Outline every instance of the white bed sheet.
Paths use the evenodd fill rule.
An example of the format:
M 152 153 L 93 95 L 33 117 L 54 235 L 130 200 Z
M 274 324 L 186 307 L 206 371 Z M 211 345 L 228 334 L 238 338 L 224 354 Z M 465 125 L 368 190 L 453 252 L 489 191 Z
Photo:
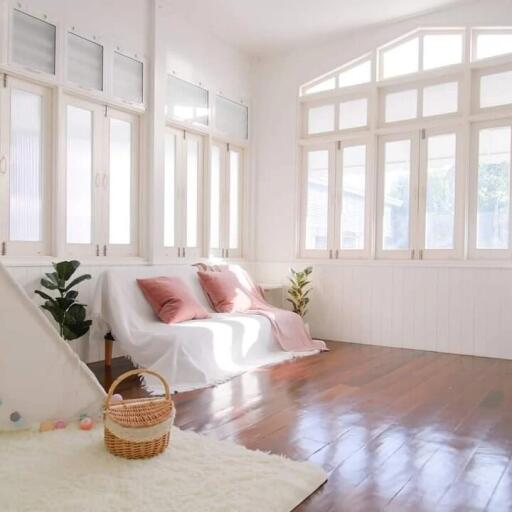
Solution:
M 94 325 L 91 335 L 100 341 L 106 332 L 110 331 L 125 353 L 139 366 L 155 370 L 164 376 L 174 391 L 184 391 L 206 387 L 225 381 L 250 369 L 291 359 L 297 354 L 283 351 L 273 337 L 269 320 L 261 315 L 241 314 L 218 314 L 213 311 L 200 286 L 194 266 L 177 265 L 160 270 L 156 267 L 114 270 L 107 271 L 99 278 L 92 310 Z M 136 283 L 136 278 L 160 276 L 158 275 L 179 276 L 189 285 L 195 296 L 212 315 L 210 319 L 190 321 L 172 325 L 165 324 L 158 320 Z M 150 391 L 157 393 L 163 391 L 158 381 L 149 377 L 144 382 Z

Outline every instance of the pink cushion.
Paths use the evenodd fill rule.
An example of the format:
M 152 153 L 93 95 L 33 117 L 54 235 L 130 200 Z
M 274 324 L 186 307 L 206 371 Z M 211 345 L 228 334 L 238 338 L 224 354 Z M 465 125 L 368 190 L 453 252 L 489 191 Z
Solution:
M 198 271 L 198 275 L 200 283 L 211 302 L 214 309 L 218 312 L 226 313 L 243 312 L 262 307 L 262 302 L 258 296 L 259 292 L 252 289 L 253 287 L 252 283 L 247 283 L 231 270 L 224 268 L 219 271 Z
M 154 278 L 138 279 L 137 282 L 145 297 L 152 307 L 155 313 L 163 323 L 177 323 L 194 319 L 201 319 L 208 318 L 209 314 L 206 310 L 193 296 L 187 285 L 178 277 L 158 277 Z

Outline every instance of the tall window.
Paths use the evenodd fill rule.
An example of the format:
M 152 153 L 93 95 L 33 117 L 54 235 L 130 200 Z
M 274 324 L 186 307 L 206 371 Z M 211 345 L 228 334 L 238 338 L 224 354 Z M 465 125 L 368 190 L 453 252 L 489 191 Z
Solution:
M 202 201 L 203 193 L 202 188 L 204 155 L 203 140 L 201 136 L 169 127 L 166 129 L 165 142 L 164 204 L 164 231 L 163 235 L 164 251 L 166 255 L 183 258 L 196 258 L 201 255 L 202 241 Z
M 1 124 L 0 187 L 0 203 L 1 207 L 0 238 L 2 254 L 12 256 L 20 254 L 27 255 L 42 255 L 49 253 L 49 209 L 50 203 L 49 154 L 48 150 L 50 137 L 49 128 L 49 92 L 45 88 L 26 83 L 9 77 L 7 81 L 7 87 L 1 90 L 2 103 L 0 109 Z
M 209 249 L 210 255 L 226 258 L 232 258 L 241 257 L 242 253 L 242 194 L 243 172 L 243 149 L 229 144 L 214 142 L 211 148 L 211 158 L 209 182 L 209 217 L 210 221 L 209 232 Z
M 346 257 L 361 257 L 369 254 L 369 212 L 370 202 L 367 196 L 367 185 L 369 178 L 368 151 L 369 143 L 365 140 L 355 140 L 336 144 L 329 144 L 307 148 L 304 152 L 304 172 L 303 177 L 305 185 L 303 197 L 304 211 L 304 229 L 302 234 L 304 254 L 311 257 L 341 258 Z
M 439 130 L 435 129 L 392 136 L 382 137 L 380 141 L 378 171 L 383 171 L 379 181 L 379 191 L 378 234 L 377 247 L 379 256 L 389 258 L 445 258 L 460 257 L 462 253 L 461 229 L 463 197 L 460 158 L 460 133 L 456 130 Z
M 450 28 L 418 29 L 300 87 L 300 138 L 302 173 L 300 243 L 300 256 L 325 258 L 358 257 L 424 259 L 512 258 L 511 216 L 512 104 L 512 32 L 510 28 Z
M 102 106 L 74 99 L 68 97 L 66 105 L 66 241 L 70 255 L 109 256 L 133 256 L 138 254 L 138 117 L 122 112 Z
M 511 179 L 510 175 L 512 156 L 512 121 L 486 123 L 474 127 L 474 171 L 472 176 L 474 184 L 474 194 L 472 204 L 472 214 L 476 219 L 476 224 L 472 226 L 473 241 L 471 245 L 475 256 L 486 256 L 509 257 L 512 248 L 510 238 L 510 213 Z

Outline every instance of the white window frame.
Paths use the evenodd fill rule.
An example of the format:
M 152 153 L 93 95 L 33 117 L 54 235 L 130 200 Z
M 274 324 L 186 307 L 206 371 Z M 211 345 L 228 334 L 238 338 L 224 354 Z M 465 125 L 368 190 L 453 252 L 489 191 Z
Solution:
M 207 180 L 208 184 L 208 226 L 207 243 L 209 256 L 227 259 L 237 259 L 242 257 L 243 253 L 243 243 L 244 211 L 243 207 L 244 201 L 244 184 L 245 180 L 244 149 L 241 147 L 213 139 L 210 146 L 218 148 L 219 154 L 219 203 L 220 207 L 219 216 L 219 248 L 210 248 L 211 228 L 211 169 L 212 159 L 210 163 Z M 239 153 L 239 172 L 238 195 L 238 239 L 237 248 L 230 248 L 230 161 L 232 153 Z
M 376 253 L 379 258 L 386 259 L 410 259 L 415 257 L 414 249 L 417 245 L 418 230 L 417 229 L 419 211 L 418 213 L 419 168 L 419 141 L 420 135 L 417 130 L 413 130 L 379 137 L 378 146 L 378 181 L 377 188 L 378 192 L 377 207 L 378 211 L 377 220 L 377 230 Z M 391 250 L 383 248 L 384 220 L 384 197 L 385 175 L 385 144 L 389 142 L 401 141 L 402 140 L 410 140 L 410 146 L 411 150 L 410 157 L 409 200 L 409 246 L 407 249 Z
M 336 189 L 335 185 L 336 173 L 336 145 L 333 141 L 332 143 L 322 143 L 309 145 L 303 147 L 302 156 L 301 202 L 302 206 L 301 211 L 301 227 L 300 240 L 301 256 L 307 258 L 328 258 L 332 259 L 335 249 L 335 219 Z M 307 224 L 308 174 L 308 152 L 328 150 L 328 197 L 327 220 L 327 249 L 307 249 L 305 245 Z
M 472 85 L 471 110 L 473 114 L 487 114 L 491 113 L 497 115 L 503 114 L 508 115 L 512 112 L 512 102 L 508 104 L 489 107 L 481 107 L 480 104 L 481 80 L 483 76 L 498 74 L 509 71 L 512 71 L 512 63 L 495 66 L 475 69 L 472 73 Z
M 377 49 L 377 70 L 378 68 L 377 78 L 380 82 L 389 83 L 403 80 L 409 77 L 424 74 L 436 73 L 440 70 L 444 73 L 463 68 L 468 59 L 466 50 L 467 46 L 466 41 L 466 28 L 454 28 L 434 27 L 432 28 L 421 28 L 408 33 L 382 46 Z M 461 62 L 439 67 L 424 69 L 423 56 L 424 50 L 424 37 L 432 35 L 449 35 L 452 34 L 462 35 L 462 47 Z M 383 58 L 384 54 L 416 38 L 418 38 L 418 67 L 417 71 L 405 74 L 384 78 L 384 69 Z
M 335 166 L 336 170 L 335 177 L 335 198 L 334 241 L 334 257 L 342 259 L 353 259 L 368 258 L 371 254 L 371 231 L 370 226 L 374 200 L 372 192 L 373 174 L 372 175 L 373 163 L 373 145 L 371 137 L 366 136 L 360 139 L 353 139 L 340 141 L 337 145 Z M 341 225 L 343 209 L 343 199 L 342 195 L 343 189 L 344 172 L 343 165 L 343 149 L 354 146 L 365 146 L 366 150 L 365 167 L 365 197 L 364 220 L 364 245 L 362 249 L 345 249 L 341 247 Z
M 140 145 L 140 118 L 135 114 L 125 112 L 86 100 L 67 95 L 64 99 L 62 120 L 64 143 L 64 190 L 67 191 L 67 106 L 72 106 L 92 112 L 92 209 L 91 244 L 69 244 L 66 238 L 68 221 L 66 207 L 67 202 L 66 191 L 64 195 L 65 228 L 64 233 L 65 252 L 69 256 L 95 259 L 108 257 L 127 258 L 139 256 L 139 198 L 140 190 L 139 177 L 140 161 L 139 157 Z M 130 244 L 109 244 L 109 180 L 110 122 L 112 118 L 130 122 L 132 126 L 132 135 L 131 208 L 131 220 L 130 224 L 131 236 Z
M 427 126 L 437 123 L 441 121 L 460 118 L 462 114 L 463 110 L 465 94 L 463 77 L 459 72 L 458 74 L 446 75 L 429 79 L 403 83 L 403 84 L 384 87 L 379 89 L 379 126 L 383 128 L 390 126 L 405 126 L 417 123 Z M 449 113 L 428 116 L 424 116 L 423 109 L 423 101 L 424 89 L 433 86 L 439 85 L 456 82 L 458 87 L 457 107 L 457 111 Z M 385 117 L 386 95 L 411 90 L 417 89 L 417 113 L 416 117 L 400 121 L 394 121 L 386 122 Z
M 478 35 L 496 35 L 494 34 L 512 35 L 512 27 L 471 27 L 471 62 L 486 63 L 490 63 L 496 61 L 500 61 L 504 58 L 510 58 L 512 53 L 508 53 L 481 58 L 477 58 L 478 40 Z
M 103 156 L 99 150 L 103 145 L 105 139 L 104 128 L 104 106 L 71 96 L 65 96 L 63 104 L 63 118 L 62 122 L 64 142 L 64 210 L 65 218 L 64 241 L 66 248 L 66 254 L 71 257 L 83 257 L 94 258 L 102 255 L 102 243 L 103 239 L 101 229 L 103 221 L 101 204 L 103 189 L 106 185 L 106 176 L 103 172 Z M 68 105 L 85 110 L 90 111 L 92 116 L 92 163 L 91 176 L 92 182 L 91 195 L 91 244 L 75 244 L 67 242 L 67 226 L 69 221 L 67 213 L 67 139 L 68 135 L 67 122 L 67 111 Z
M 8 65 L 14 70 L 18 70 L 23 74 L 39 81 L 42 77 L 45 82 L 53 83 L 57 82 L 62 73 L 62 68 L 60 57 L 62 52 L 60 36 L 60 23 L 52 17 L 48 17 L 46 13 L 40 13 L 28 8 L 25 4 L 21 5 L 16 3 L 13 3 L 8 6 L 9 11 L 8 16 L 8 41 L 7 45 Z M 14 10 L 16 10 L 40 20 L 41 21 L 55 26 L 55 71 L 53 74 L 31 68 L 31 67 L 15 62 L 13 58 L 13 48 L 12 41 L 14 30 L 14 24 L 13 20 L 14 14 Z
M 52 242 L 51 237 L 52 231 L 51 226 L 52 212 L 51 208 L 52 202 L 52 180 L 51 166 L 52 152 L 51 148 L 52 126 L 52 116 L 51 91 L 46 87 L 38 85 L 6 75 L 6 87 L 0 89 L 0 183 L 4 182 L 0 187 L 0 204 L 3 212 L 0 216 L 0 234 L 1 242 L 5 244 L 5 257 L 42 256 L 50 254 Z M 10 165 L 11 95 L 12 89 L 22 90 L 40 96 L 42 100 L 42 121 L 41 125 L 42 145 L 42 207 L 41 232 L 42 240 L 38 242 L 9 241 L 10 224 L 9 212 L 10 196 Z
M 105 195 L 105 228 L 106 232 L 105 239 L 105 244 L 107 248 L 107 255 L 115 257 L 134 257 L 139 255 L 139 207 L 140 175 L 139 171 L 140 167 L 140 162 L 139 158 L 140 150 L 140 119 L 136 114 L 124 112 L 116 109 L 107 108 L 107 114 L 105 150 L 105 160 L 104 164 L 107 177 Z M 131 171 L 130 232 L 130 244 L 109 244 L 109 211 L 110 171 L 109 167 L 110 143 L 110 119 L 117 119 L 131 124 Z
M 463 161 L 464 153 L 462 130 L 459 126 L 446 127 L 423 130 L 420 138 L 419 187 L 418 218 L 418 230 L 417 245 L 419 259 L 457 259 L 463 257 L 464 245 L 464 215 L 465 181 Z M 447 134 L 454 134 L 456 138 L 455 165 L 455 183 L 454 214 L 453 249 L 429 249 L 425 248 L 427 187 L 428 171 L 428 138 Z
M 65 44 L 63 48 L 63 57 L 64 61 L 63 68 L 64 74 L 63 79 L 69 87 L 77 90 L 78 91 L 86 91 L 91 94 L 97 96 L 102 96 L 107 93 L 107 57 L 108 45 L 103 40 L 98 38 L 94 35 L 81 32 L 76 30 L 74 26 L 64 32 Z M 86 40 L 92 43 L 99 44 L 102 48 L 102 89 L 99 90 L 82 85 L 71 81 L 68 77 L 68 60 L 69 52 L 67 41 L 68 43 L 68 33 Z
M 510 181 L 510 185 L 509 198 L 510 202 L 509 217 L 509 249 L 480 249 L 476 247 L 477 237 L 477 216 L 478 200 L 479 140 L 479 132 L 483 129 L 499 127 L 510 127 L 512 136 L 512 116 L 508 118 L 472 124 L 471 137 L 471 160 L 469 182 L 469 207 L 468 240 L 468 249 L 470 258 L 475 259 L 502 260 L 512 258 L 512 175 Z M 512 152 L 512 139 L 511 141 L 511 154 Z M 512 164 L 512 153 L 511 155 L 511 166 Z
M 335 104 L 335 131 L 341 134 L 366 131 L 369 129 L 371 121 L 373 117 L 373 106 L 372 96 L 369 94 L 363 94 L 355 92 L 347 93 L 339 96 Z M 348 128 L 340 128 L 341 111 L 340 104 L 356 100 L 362 100 L 366 100 L 367 107 L 366 124 L 360 126 Z
M 300 210 L 297 246 L 298 256 L 306 258 L 332 258 L 336 248 L 335 237 L 339 235 L 332 207 L 340 208 L 329 191 L 329 241 L 327 250 L 304 250 L 307 204 L 307 151 L 334 147 L 341 139 L 343 144 L 356 144 L 359 139 L 368 138 L 372 143 L 373 148 L 366 193 L 373 203 L 369 226 L 371 251 L 365 258 L 427 260 L 512 259 L 512 219 L 510 249 L 475 249 L 476 210 L 478 157 L 478 141 L 474 132 L 480 127 L 512 126 L 512 104 L 479 108 L 480 76 L 512 70 L 512 52 L 475 61 L 470 59 L 478 33 L 485 32 L 512 34 L 512 27 L 466 28 L 422 28 L 409 33 L 371 52 L 375 82 L 299 96 L 297 101 L 299 117 L 298 135 L 300 168 L 300 189 L 298 193 Z M 426 170 L 426 138 L 441 133 L 455 133 L 457 138 L 456 159 L 456 187 L 453 249 L 425 250 Z M 399 140 L 405 136 L 414 137 L 411 175 L 410 249 L 401 251 L 382 251 L 383 182 L 382 161 L 382 141 Z M 427 70 L 423 69 L 423 48 L 424 36 L 430 35 L 457 34 L 462 35 L 462 62 Z M 382 80 L 381 53 L 415 37 L 419 38 L 418 53 L 419 71 Z M 423 116 L 423 101 L 425 88 L 451 82 L 458 83 L 458 112 L 427 116 Z M 386 123 L 384 119 L 384 94 L 417 88 L 417 118 Z M 346 99 L 368 96 L 370 106 L 368 127 L 339 130 L 339 103 Z M 327 104 L 335 105 L 335 130 L 311 135 L 307 133 L 308 108 Z M 368 58 L 368 53 L 302 86 L 307 87 L 358 64 Z M 332 189 L 333 182 L 332 165 L 339 166 L 340 158 L 335 149 L 335 156 L 330 153 L 329 184 Z M 338 250 L 339 257 L 346 257 Z M 338 182 L 336 194 L 340 194 Z
M 164 246 L 164 232 L 161 233 L 161 243 L 163 247 L 163 257 L 177 259 L 197 259 L 202 255 L 203 247 L 203 236 L 204 220 L 203 206 L 204 188 L 203 184 L 205 173 L 205 138 L 200 134 L 169 125 L 166 128 L 166 133 L 174 134 L 176 143 L 175 149 L 174 196 L 174 245 L 170 247 Z M 190 139 L 198 142 L 197 208 L 197 244 L 194 248 L 187 246 L 187 190 L 186 186 L 187 174 L 187 143 Z M 166 208 L 162 208 L 163 213 Z

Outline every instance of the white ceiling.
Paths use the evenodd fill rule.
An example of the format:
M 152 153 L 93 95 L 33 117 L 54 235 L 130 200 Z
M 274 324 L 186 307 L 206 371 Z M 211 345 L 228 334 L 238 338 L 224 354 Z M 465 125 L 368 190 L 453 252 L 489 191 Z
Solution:
M 206 31 L 252 55 L 260 56 L 287 50 L 336 35 L 340 35 L 367 26 L 401 19 L 460 3 L 467 3 L 473 0 L 167 0 L 167 4 L 173 12 L 201 30 Z

